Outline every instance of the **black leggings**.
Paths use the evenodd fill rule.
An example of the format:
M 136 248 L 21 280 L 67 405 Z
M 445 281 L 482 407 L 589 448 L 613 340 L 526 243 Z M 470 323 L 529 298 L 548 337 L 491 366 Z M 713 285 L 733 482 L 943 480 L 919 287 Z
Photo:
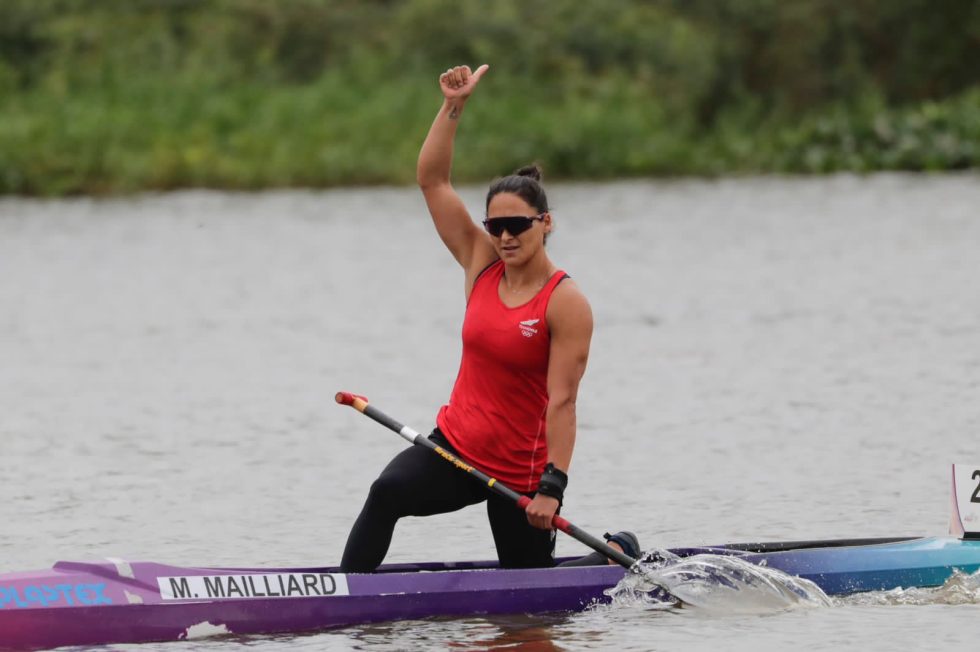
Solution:
M 371 487 L 367 500 L 350 533 L 341 562 L 342 572 L 372 572 L 381 564 L 388 550 L 396 522 L 403 516 L 425 516 L 450 512 L 485 501 L 500 565 L 505 568 L 530 568 L 554 566 L 555 532 L 532 527 L 527 520 L 526 513 L 507 499 L 492 493 L 480 482 L 421 446 L 411 446 L 395 456 Z M 437 428 L 429 438 L 447 450 L 454 450 Z

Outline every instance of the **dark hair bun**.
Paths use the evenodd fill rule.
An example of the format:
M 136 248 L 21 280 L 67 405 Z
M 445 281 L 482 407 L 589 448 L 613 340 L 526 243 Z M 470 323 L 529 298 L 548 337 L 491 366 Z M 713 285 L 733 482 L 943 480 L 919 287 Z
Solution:
M 542 178 L 542 171 L 540 166 L 536 164 L 532 164 L 520 168 L 514 172 L 514 176 L 530 177 L 536 181 L 540 182 Z
M 538 213 L 548 212 L 549 208 L 545 192 L 540 182 L 541 178 L 541 169 L 536 163 L 519 169 L 512 174 L 495 180 L 491 185 L 487 193 L 486 204 L 487 211 L 493 197 L 500 193 L 508 193 L 516 195 L 526 202 L 529 206 L 533 206 Z

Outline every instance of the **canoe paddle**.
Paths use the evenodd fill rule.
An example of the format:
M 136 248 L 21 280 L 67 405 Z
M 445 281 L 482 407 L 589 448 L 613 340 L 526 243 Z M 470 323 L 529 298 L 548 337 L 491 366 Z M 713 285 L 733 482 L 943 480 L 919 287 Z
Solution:
M 531 499 L 512 490 L 488 475 L 466 463 L 452 453 L 411 428 L 400 423 L 380 410 L 369 404 L 367 397 L 346 392 L 338 392 L 335 397 L 337 403 L 350 406 L 384 426 L 397 433 L 412 444 L 427 448 L 458 468 L 481 481 L 493 492 L 510 500 L 523 510 L 531 503 Z M 603 541 L 585 532 L 559 515 L 555 515 L 551 523 L 554 527 L 626 568 L 631 570 L 638 564 L 637 560 L 610 546 Z

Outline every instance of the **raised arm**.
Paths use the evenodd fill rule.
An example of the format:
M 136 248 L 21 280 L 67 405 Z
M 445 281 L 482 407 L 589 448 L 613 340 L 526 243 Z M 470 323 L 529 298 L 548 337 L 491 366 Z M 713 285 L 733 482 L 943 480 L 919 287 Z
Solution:
M 444 100 L 423 144 L 418 160 L 417 179 L 438 233 L 449 250 L 466 272 L 468 293 L 474 276 L 496 257 L 489 236 L 475 224 L 450 181 L 454 140 L 458 124 L 467 100 L 488 67 L 484 64 L 473 73 L 468 66 L 451 68 L 440 76 L 440 86 Z
M 593 327 L 593 317 L 588 301 L 572 280 L 566 279 L 556 289 L 550 300 L 546 315 L 551 338 L 547 383 L 549 401 L 546 414 L 548 461 L 559 471 L 567 474 L 572 457 L 577 430 L 576 402 L 579 385 L 587 365 Z M 536 527 L 550 530 L 552 517 L 559 506 L 558 499 L 538 493 L 526 509 L 529 522 Z

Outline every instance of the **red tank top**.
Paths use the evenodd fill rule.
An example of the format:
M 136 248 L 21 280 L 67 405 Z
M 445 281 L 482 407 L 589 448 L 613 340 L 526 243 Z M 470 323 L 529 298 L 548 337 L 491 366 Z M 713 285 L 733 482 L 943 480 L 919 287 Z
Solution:
M 550 335 L 546 320 L 546 311 L 550 297 L 555 288 L 567 275 L 559 270 L 529 302 L 513 308 L 505 306 L 497 293 L 504 271 L 503 261 L 496 261 L 476 279 L 467 305 L 462 331 L 462 357 L 459 372 L 448 404 L 442 407 L 437 418 L 438 427 L 462 456 L 478 468 L 516 491 L 529 492 L 536 490 L 539 478 L 547 462 L 546 415 L 548 401 L 547 374 L 550 349 Z

